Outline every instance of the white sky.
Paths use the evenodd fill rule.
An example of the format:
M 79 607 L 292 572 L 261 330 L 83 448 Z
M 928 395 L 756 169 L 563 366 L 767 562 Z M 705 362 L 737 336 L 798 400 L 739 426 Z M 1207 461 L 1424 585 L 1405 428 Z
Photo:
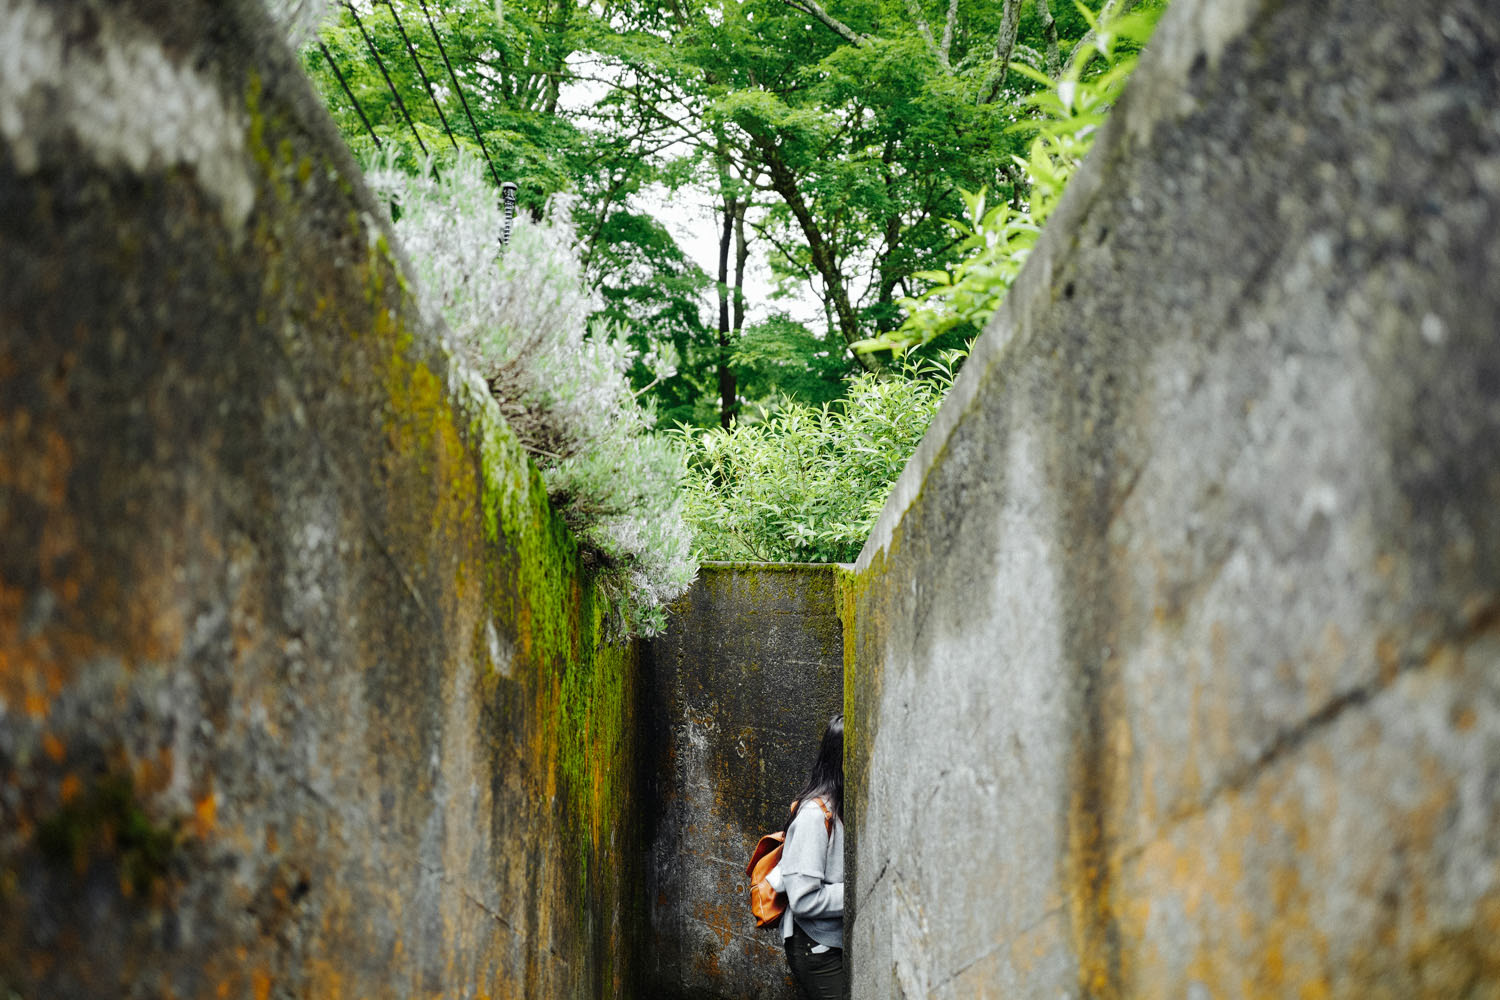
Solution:
M 716 217 L 714 193 L 694 182 L 673 192 L 661 185 L 653 185 L 627 201 L 630 210 L 650 215 L 666 227 L 686 255 L 700 266 L 713 282 L 717 280 L 719 242 L 721 221 Z M 796 296 L 772 300 L 773 285 L 766 244 L 756 239 L 752 228 L 748 227 L 749 257 L 745 278 L 746 326 L 750 325 L 776 312 L 784 312 L 816 332 L 824 328 L 823 310 L 816 292 L 810 286 Z M 590 81 L 576 81 L 564 87 L 560 99 L 562 107 L 578 110 L 589 107 L 604 94 L 604 85 Z M 711 325 L 715 322 L 717 299 L 710 288 L 704 319 Z

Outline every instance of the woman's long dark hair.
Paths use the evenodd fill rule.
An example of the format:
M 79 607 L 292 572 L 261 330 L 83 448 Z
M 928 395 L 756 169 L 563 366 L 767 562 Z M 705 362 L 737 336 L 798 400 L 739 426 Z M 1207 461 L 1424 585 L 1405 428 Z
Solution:
M 798 805 L 819 797 L 831 808 L 835 816 L 841 821 L 844 789 L 843 754 L 844 716 L 838 713 L 830 721 L 823 735 L 817 757 L 808 780 L 797 796 Z

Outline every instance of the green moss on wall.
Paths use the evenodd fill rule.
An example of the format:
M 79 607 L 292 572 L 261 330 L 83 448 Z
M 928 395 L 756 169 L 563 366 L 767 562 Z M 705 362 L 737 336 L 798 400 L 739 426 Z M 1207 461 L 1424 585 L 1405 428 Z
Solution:
M 164 877 L 169 863 L 179 844 L 178 826 L 154 823 L 137 800 L 132 782 L 127 776 L 113 775 L 98 779 L 37 825 L 36 843 L 46 859 L 81 873 L 97 860 L 111 860 L 118 868 L 121 886 L 127 894 L 143 894 Z

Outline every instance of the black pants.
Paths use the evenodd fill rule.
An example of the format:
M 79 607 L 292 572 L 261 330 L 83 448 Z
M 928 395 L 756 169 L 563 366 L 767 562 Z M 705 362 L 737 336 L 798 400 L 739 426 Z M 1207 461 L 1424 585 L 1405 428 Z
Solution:
M 794 924 L 794 934 L 784 942 L 789 966 L 802 996 L 808 1000 L 842 1000 L 845 996 L 847 974 L 844 963 L 844 951 L 836 947 L 815 955 L 810 949 L 817 944 L 800 927 Z

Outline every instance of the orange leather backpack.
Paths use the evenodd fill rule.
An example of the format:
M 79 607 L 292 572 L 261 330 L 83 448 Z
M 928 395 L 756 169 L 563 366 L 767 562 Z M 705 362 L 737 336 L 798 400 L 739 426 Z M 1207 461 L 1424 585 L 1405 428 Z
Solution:
M 769 926 L 780 921 L 787 905 L 786 893 L 773 888 L 767 880 L 771 872 L 779 865 L 784 847 L 785 830 L 762 836 L 755 846 L 746 869 L 746 875 L 750 880 L 750 907 L 758 928 Z M 825 827 L 831 837 L 833 818 L 832 813 L 822 799 L 814 799 L 825 813 Z M 795 816 L 801 800 L 792 804 L 790 815 Z

